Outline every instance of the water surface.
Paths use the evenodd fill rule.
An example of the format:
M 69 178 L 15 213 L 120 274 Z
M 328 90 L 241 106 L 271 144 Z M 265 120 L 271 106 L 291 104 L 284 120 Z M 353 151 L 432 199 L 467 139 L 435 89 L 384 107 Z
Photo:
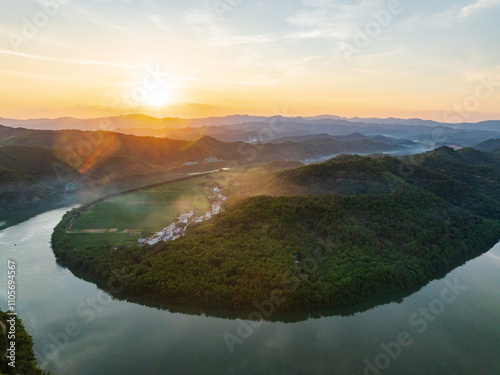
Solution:
M 387 303 L 387 298 L 349 309 L 328 309 L 313 314 L 297 313 L 271 317 L 274 321 L 254 323 L 254 328 L 236 319 L 239 314 L 219 312 L 209 315 L 193 315 L 188 308 L 170 311 L 121 300 L 112 299 L 93 284 L 76 277 L 69 271 L 57 264 L 50 246 L 50 234 L 68 208 L 63 208 L 44 213 L 0 232 L 0 275 L 6 275 L 7 259 L 16 260 L 18 269 L 18 311 L 29 333 L 33 336 L 38 363 L 53 375 L 72 374 L 98 375 L 119 374 L 421 374 L 498 374 L 500 366 L 500 244 L 481 256 L 417 291 L 394 302 Z M 6 309 L 6 286 L 0 286 L 0 307 Z M 234 337 L 232 354 L 224 339 Z M 408 346 L 394 345 L 398 338 Z M 454 293 L 448 283 L 459 285 Z M 121 284 L 118 280 L 114 286 L 118 292 Z M 390 354 L 384 354 L 383 343 Z

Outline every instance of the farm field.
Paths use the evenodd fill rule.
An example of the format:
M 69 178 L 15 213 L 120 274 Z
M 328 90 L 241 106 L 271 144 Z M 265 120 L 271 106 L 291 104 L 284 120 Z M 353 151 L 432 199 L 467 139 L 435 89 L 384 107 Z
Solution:
M 82 247 L 91 247 L 96 245 L 102 242 L 107 241 L 110 245 L 119 246 L 135 245 L 140 237 L 142 236 L 137 234 L 131 233 L 76 233 L 70 234 L 72 241 Z
M 173 222 L 178 215 L 183 212 L 193 211 L 197 214 L 202 214 L 210 208 L 210 204 L 204 184 L 214 184 L 214 181 L 221 182 L 215 175 L 193 177 L 187 180 L 170 182 L 161 185 L 111 198 L 92 206 L 75 219 L 69 231 L 73 242 L 83 247 L 89 247 L 105 241 L 117 246 L 135 244 L 139 238 L 144 238 Z

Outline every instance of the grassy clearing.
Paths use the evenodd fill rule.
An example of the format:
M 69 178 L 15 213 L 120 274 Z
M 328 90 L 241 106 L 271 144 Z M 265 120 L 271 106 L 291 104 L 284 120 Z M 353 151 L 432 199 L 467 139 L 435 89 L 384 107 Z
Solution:
M 99 203 L 82 213 L 73 223 L 71 230 L 99 229 L 114 230 L 121 232 L 126 229 L 143 233 L 142 235 L 123 233 L 74 233 L 70 234 L 73 241 L 80 246 L 91 246 L 107 240 L 109 243 L 118 245 L 136 243 L 137 239 L 155 232 L 174 221 L 180 213 L 193 210 L 197 214 L 202 214 L 209 209 L 210 203 L 203 185 L 217 180 L 202 175 L 188 180 L 168 183 L 164 185 L 119 196 Z
M 85 233 L 80 234 L 70 234 L 72 241 L 79 246 L 84 247 L 90 247 L 100 243 L 106 241 L 111 245 L 118 246 L 123 246 L 132 245 L 136 244 L 138 240 L 141 236 L 135 234 L 119 233 L 109 233 L 101 234 Z

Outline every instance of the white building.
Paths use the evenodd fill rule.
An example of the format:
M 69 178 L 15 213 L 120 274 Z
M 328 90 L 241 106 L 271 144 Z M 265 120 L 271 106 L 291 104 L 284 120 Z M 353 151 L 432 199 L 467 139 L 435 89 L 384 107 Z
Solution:
M 153 238 L 147 241 L 147 242 L 149 245 L 153 245 L 159 242 L 160 239 L 156 237 L 154 238 Z

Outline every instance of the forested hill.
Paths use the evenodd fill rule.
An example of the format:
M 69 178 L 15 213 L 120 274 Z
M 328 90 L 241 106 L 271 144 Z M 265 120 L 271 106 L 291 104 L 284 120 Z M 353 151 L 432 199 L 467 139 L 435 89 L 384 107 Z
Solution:
M 316 194 L 332 194 L 357 195 L 387 193 L 396 188 L 418 187 L 430 192 L 452 204 L 462 208 L 471 210 L 484 216 L 500 218 L 500 160 L 492 155 L 468 148 L 457 151 L 447 147 L 442 147 L 423 154 L 398 158 L 386 157 L 375 158 L 355 156 L 341 156 L 322 163 L 282 172 L 277 176 L 289 185 L 296 185 L 302 188 L 303 193 Z
M 420 285 L 489 249 L 500 239 L 500 209 L 499 196 L 500 166 L 495 158 L 475 150 L 454 151 L 448 148 L 441 148 L 414 158 L 342 156 L 324 163 L 278 172 L 274 166 L 256 169 L 238 179 L 234 188 L 240 191 L 254 178 L 272 194 L 287 192 L 286 196 L 255 196 L 233 201 L 225 212 L 208 221 L 188 227 L 186 236 L 171 242 L 142 247 L 124 247 L 114 250 L 108 245 L 95 248 L 78 248 L 63 230 L 73 214 L 69 212 L 56 229 L 53 236 L 54 252 L 61 262 L 74 270 L 83 270 L 92 275 L 102 286 L 112 280 L 111 270 L 120 269 L 129 279 L 128 292 L 169 302 L 236 309 L 255 309 L 255 302 L 274 301 L 273 309 L 286 311 L 353 304 L 381 294 L 399 291 Z
M 491 139 L 480 143 L 473 147 L 478 150 L 485 151 L 493 153 L 497 155 L 500 155 L 500 139 Z
M 447 147 L 441 147 L 432 151 L 417 155 L 398 157 L 383 156 L 379 157 L 365 157 L 357 155 L 342 155 L 322 163 L 309 165 L 280 172 L 264 167 L 253 169 L 238 179 L 238 186 L 231 189 L 231 195 L 241 198 L 256 195 L 310 195 L 339 194 L 346 195 L 387 194 L 397 188 L 418 187 L 434 194 L 450 203 L 466 209 L 471 209 L 487 216 L 500 214 L 496 205 L 500 198 L 500 159 L 492 154 L 468 148 L 457 151 Z
M 60 199 L 67 183 L 71 182 L 80 183 L 80 173 L 58 159 L 53 151 L 42 147 L 26 146 L 5 146 L 0 148 L 0 212 L 11 211 L 38 205 L 41 203 Z M 64 172 L 64 177 L 58 175 L 58 171 Z
M 242 142 L 223 142 L 205 135 L 194 141 L 171 140 L 166 138 L 139 137 L 107 131 L 88 132 L 75 130 L 48 131 L 0 126 L 0 212 L 35 206 L 39 203 L 59 199 L 66 184 L 77 183 L 79 191 L 120 186 L 130 188 L 176 177 L 181 173 L 197 172 L 241 165 L 250 165 L 284 159 L 299 160 L 324 156 L 346 152 L 360 152 L 364 153 L 394 151 L 400 151 L 406 147 L 388 138 L 361 139 L 338 141 L 334 139 L 310 140 L 277 144 L 253 145 Z
M 140 163 L 142 168 L 146 168 L 150 171 L 156 168 L 166 168 L 179 167 L 188 162 L 204 163 L 207 158 L 214 157 L 227 163 L 231 161 L 240 164 L 260 163 L 286 159 L 299 160 L 344 153 L 366 153 L 400 151 L 405 150 L 405 146 L 388 138 L 371 138 L 341 141 L 333 139 L 307 140 L 300 142 L 286 142 L 278 144 L 253 145 L 242 142 L 223 142 L 207 136 L 202 136 L 194 141 L 173 140 L 167 138 L 139 137 L 107 131 L 88 132 L 73 130 L 49 131 L 22 129 L 0 126 L 0 145 L 33 146 L 48 148 L 55 151 L 58 158 L 78 170 L 90 170 L 105 166 L 111 157 L 117 167 L 117 160 L 123 160 L 123 163 Z

